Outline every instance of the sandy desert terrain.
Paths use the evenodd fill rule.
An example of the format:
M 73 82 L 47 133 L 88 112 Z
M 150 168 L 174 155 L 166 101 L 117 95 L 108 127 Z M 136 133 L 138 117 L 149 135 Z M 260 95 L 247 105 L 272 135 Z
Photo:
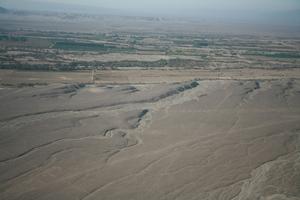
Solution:
M 54 12 L 6 10 L 0 6 L 0 200 L 300 200 L 300 26 L 296 24 L 275 26 L 270 24 L 230 23 L 215 21 L 154 17 L 111 16 Z
M 193 80 L 266 80 L 289 79 L 300 79 L 300 68 L 286 69 L 250 69 L 246 68 L 234 69 L 218 69 L 214 70 L 204 69 L 185 69 L 179 70 L 160 68 L 162 69 L 148 70 L 143 70 L 136 68 L 135 69 L 119 70 L 97 70 L 69 72 L 58 72 L 36 71 L 1 70 L 0 71 L 0 86 L 21 87 L 40 85 L 45 85 L 57 83 L 69 84 L 84 83 L 92 84 L 93 83 L 100 85 L 110 85 L 151 84 L 174 83 L 178 83 Z
M 3 87 L 0 91 L 0 157 L 0 199 L 11 200 L 15 199 L 30 200 L 34 199 L 47 200 L 60 199 L 65 200 L 116 199 L 163 199 L 251 200 L 255 199 L 276 200 L 293 200 L 300 199 L 300 79 L 285 77 L 265 78 L 261 75 L 259 80 L 216 80 L 206 79 L 177 82 L 133 84 L 53 83 L 28 87 Z

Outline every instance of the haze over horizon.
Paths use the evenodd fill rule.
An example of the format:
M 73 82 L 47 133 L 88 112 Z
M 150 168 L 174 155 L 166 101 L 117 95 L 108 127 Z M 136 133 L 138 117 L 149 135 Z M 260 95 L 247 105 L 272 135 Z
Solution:
M 206 19 L 253 22 L 265 23 L 286 24 L 300 26 L 300 1 L 294 0 L 287 0 L 283 1 L 277 0 L 254 0 L 250 1 L 242 0 L 187 0 L 184 1 L 180 0 L 105 0 L 53 0 L 25 0 L 21 1 L 17 0 L 0 0 L 0 6 L 16 9 L 35 10 L 66 11 L 99 14 L 112 14 L 148 16 L 175 17 L 184 17 Z

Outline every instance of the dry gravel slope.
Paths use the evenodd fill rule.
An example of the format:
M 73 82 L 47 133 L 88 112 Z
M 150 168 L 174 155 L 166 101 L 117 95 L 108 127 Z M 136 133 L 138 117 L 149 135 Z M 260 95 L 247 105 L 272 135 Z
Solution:
M 5 88 L 0 90 L 0 199 L 11 200 L 15 199 L 30 200 L 34 199 L 45 200 L 60 199 L 64 200 L 119 199 L 138 200 L 142 199 L 165 200 L 169 199 L 246 200 L 295 200 L 300 198 L 300 80 L 237 81 L 229 80 L 188 82 L 173 84 L 108 86 L 56 84 L 23 88 Z

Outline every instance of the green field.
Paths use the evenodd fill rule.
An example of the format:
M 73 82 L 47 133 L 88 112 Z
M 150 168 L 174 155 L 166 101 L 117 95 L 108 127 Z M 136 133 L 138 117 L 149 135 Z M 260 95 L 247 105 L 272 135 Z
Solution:
M 249 51 L 244 55 L 261 56 L 269 57 L 273 58 L 292 59 L 296 59 L 300 58 L 300 53 L 294 52 L 273 52 L 269 51 L 271 52 L 263 51 Z
M 23 42 L 27 40 L 25 37 L 19 36 L 2 35 L 0 35 L 0 41 L 14 41 Z
M 135 50 L 132 48 L 118 47 L 110 45 L 93 43 L 84 42 L 68 41 L 58 41 L 54 44 L 53 48 L 62 50 L 73 51 L 91 51 L 107 53 L 114 52 L 132 52 Z

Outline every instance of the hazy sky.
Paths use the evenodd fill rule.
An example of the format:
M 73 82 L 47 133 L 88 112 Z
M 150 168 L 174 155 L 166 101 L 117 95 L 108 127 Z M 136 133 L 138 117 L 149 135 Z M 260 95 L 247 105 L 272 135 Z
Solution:
M 300 0 L 0 0 L 0 2 L 16 2 L 20 4 L 20 5 L 28 3 L 37 2 L 52 2 L 70 4 L 76 4 L 92 6 L 103 7 L 117 9 L 135 10 L 139 9 L 151 11 L 151 10 L 156 11 L 162 10 L 167 11 L 173 10 L 177 11 L 200 10 L 206 9 L 211 10 L 281 10 L 300 9 Z
M 94 5 L 105 6 L 113 8 L 124 8 L 133 9 L 140 8 L 147 9 L 145 8 L 158 9 L 161 7 L 163 9 L 187 9 L 241 9 L 291 9 L 297 7 L 299 8 L 300 2 L 299 0 L 84 0 L 86 1 L 78 0 L 61 0 L 65 2 L 74 2 L 81 4 Z M 47 0 L 50 1 L 56 1 L 54 0 Z
M 0 0 L 0 5 L 4 6 L 13 7 L 19 9 L 52 9 L 62 8 L 66 10 L 70 7 L 73 9 L 77 6 L 77 10 L 82 10 L 86 11 L 90 10 L 98 12 L 97 7 L 100 13 L 106 10 L 112 9 L 132 14 L 153 15 L 167 16 L 188 17 L 220 18 L 253 19 L 257 21 L 264 19 L 272 20 L 275 22 L 284 18 L 283 23 L 286 21 L 292 23 L 300 23 L 298 18 L 300 18 L 300 0 Z M 57 6 L 60 4 L 64 4 L 64 6 Z M 100 8 L 106 8 L 104 9 L 100 10 Z

